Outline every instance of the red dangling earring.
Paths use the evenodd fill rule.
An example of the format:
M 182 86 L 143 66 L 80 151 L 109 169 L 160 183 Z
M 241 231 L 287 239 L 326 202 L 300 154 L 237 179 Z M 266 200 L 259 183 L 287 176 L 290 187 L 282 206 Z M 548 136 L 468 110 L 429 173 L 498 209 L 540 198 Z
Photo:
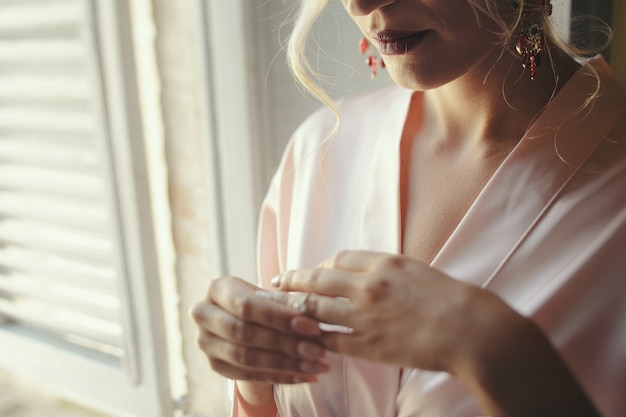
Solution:
M 380 62 L 381 68 L 385 68 L 385 64 L 382 58 L 378 59 L 378 58 L 370 54 L 366 59 L 366 63 L 371 69 L 371 78 L 373 79 L 377 76 L 378 64 Z M 370 45 L 366 37 L 362 37 L 359 42 L 359 49 L 361 54 L 364 55 L 367 51 Z
M 528 11 L 525 11 L 522 16 L 521 28 L 516 46 L 516 50 L 522 58 L 523 69 L 528 67 L 531 81 L 535 79 L 536 72 L 541 63 L 541 54 L 545 48 L 545 37 L 543 27 L 543 16 L 535 22 L 531 21 Z M 547 16 L 551 16 L 552 12 L 552 6 L 549 0 L 540 0 L 541 12 Z

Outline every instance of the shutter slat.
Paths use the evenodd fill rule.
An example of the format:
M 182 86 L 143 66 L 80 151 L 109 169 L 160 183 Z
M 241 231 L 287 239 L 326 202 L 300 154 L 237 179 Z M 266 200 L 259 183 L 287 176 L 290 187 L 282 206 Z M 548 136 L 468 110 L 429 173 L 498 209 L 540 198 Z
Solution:
M 52 165 L 67 169 L 93 170 L 97 168 L 97 164 L 100 157 L 94 150 L 87 146 L 81 146 L 74 144 L 63 144 L 43 139 L 32 139 L 20 137 L 0 137 L 0 160 L 27 163 L 27 164 Z
M 53 253 L 61 253 L 74 256 L 104 261 L 112 259 L 112 242 L 104 236 L 93 233 L 82 233 L 66 228 L 48 224 L 25 220 L 17 220 L 5 219 L 0 222 L 0 242 L 35 248 Z
M 12 41 L 0 40 L 0 64 L 12 63 L 43 65 L 58 63 L 79 63 L 84 61 L 85 57 L 84 47 L 79 40 L 73 40 L 55 39 L 47 40 L 44 39 L 40 40 L 24 40 Z
M 0 111 L 0 130 L 35 131 L 58 132 L 94 133 L 95 122 L 92 116 L 87 113 L 75 111 L 60 111 L 49 107 L 45 108 L 33 107 L 3 107 Z
M 83 260 L 70 259 L 54 254 L 9 245 L 0 247 L 0 266 L 6 270 L 19 271 L 39 275 L 45 274 L 50 280 L 79 288 L 85 288 L 99 292 L 105 295 L 114 296 L 118 294 L 116 274 L 113 268 L 106 263 L 100 264 Z
M 0 276 L 0 292 L 11 293 L 11 297 L 24 298 L 24 297 L 59 308 L 71 309 L 77 313 L 114 324 L 120 320 L 120 307 L 118 298 L 109 296 L 82 288 L 77 288 L 60 283 L 47 277 L 17 273 Z
M 54 222 L 61 224 L 103 232 L 108 217 L 106 212 L 102 206 L 97 204 L 90 204 L 86 201 L 72 201 L 68 199 L 62 199 L 31 193 L 0 192 L 0 217 L 15 218 L 28 218 L 41 221 Z
M 92 198 L 100 200 L 103 191 L 103 187 L 102 179 L 92 175 L 89 175 L 35 167 L 27 167 L 16 165 L 0 164 L 0 187 L 9 190 L 19 189 L 29 191 L 40 191 L 45 193 Z
M 86 79 L 81 79 L 77 77 L 69 77 L 61 75 L 45 76 L 38 74 L 27 75 L 23 74 L 0 74 L 0 99 L 21 101 L 28 100 L 50 101 L 53 100 L 61 101 L 76 100 L 86 101 L 89 97 L 89 87 Z
M 122 336 L 121 326 L 82 315 L 74 311 L 67 309 L 58 308 L 29 299 L 14 301 L 8 301 L 0 298 L 0 312 L 13 320 L 54 332 L 65 334 L 71 334 L 91 339 L 104 344 L 117 347 L 122 346 L 121 334 Z
M 81 17 L 81 10 L 78 3 L 74 0 L 67 1 L 54 1 L 29 3 L 24 1 L 20 4 L 14 4 L 3 8 L 0 18 L 0 35 L 27 34 L 37 33 L 46 29 L 55 28 L 76 27 Z

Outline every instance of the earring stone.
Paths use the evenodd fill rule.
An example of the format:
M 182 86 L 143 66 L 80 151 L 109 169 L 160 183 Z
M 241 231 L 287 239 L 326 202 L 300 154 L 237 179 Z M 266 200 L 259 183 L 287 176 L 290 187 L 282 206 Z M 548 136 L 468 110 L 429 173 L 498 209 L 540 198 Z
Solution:
M 369 55 L 365 60 L 366 64 L 370 67 L 371 71 L 371 78 L 375 80 L 378 70 L 378 64 L 382 68 L 386 67 L 383 59 L 377 57 L 373 55 Z M 363 55 L 368 51 L 370 44 L 365 36 L 360 39 L 359 44 L 359 52 Z
M 535 79 L 537 69 L 541 64 L 541 55 L 545 48 L 545 37 L 543 25 L 543 16 L 533 23 L 530 13 L 523 12 L 520 31 L 516 45 L 517 52 L 522 58 L 522 64 L 524 69 L 528 68 L 531 81 Z M 545 14 L 546 17 L 552 15 L 552 6 L 549 0 L 539 0 L 541 13 Z

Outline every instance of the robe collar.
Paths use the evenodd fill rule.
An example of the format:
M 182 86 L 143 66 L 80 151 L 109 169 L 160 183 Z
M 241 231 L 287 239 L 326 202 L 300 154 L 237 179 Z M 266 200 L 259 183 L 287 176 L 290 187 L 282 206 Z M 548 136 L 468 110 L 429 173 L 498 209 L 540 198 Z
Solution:
M 623 87 L 609 76 L 601 61 L 587 64 L 575 73 L 561 89 L 493 175 L 432 262 L 432 266 L 455 278 L 481 286 L 487 286 L 502 268 L 556 200 L 562 191 L 593 153 L 605 140 L 607 135 L 625 114 L 626 106 Z M 402 238 L 400 213 L 399 170 L 400 143 L 412 93 L 405 89 L 388 113 L 381 130 L 383 137 L 379 138 L 368 178 L 369 186 L 364 205 L 363 220 L 359 246 L 364 249 L 394 253 L 400 252 Z M 590 106 L 582 108 L 585 98 L 594 92 L 597 84 L 589 65 L 594 65 L 599 74 L 602 90 Z

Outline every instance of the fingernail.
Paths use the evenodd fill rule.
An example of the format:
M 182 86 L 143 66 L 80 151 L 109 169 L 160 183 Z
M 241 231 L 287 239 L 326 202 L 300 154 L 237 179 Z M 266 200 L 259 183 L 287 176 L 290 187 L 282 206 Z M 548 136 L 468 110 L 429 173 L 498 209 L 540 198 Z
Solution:
M 328 370 L 328 366 L 324 364 L 317 362 L 301 362 L 299 366 L 301 371 L 313 374 L 317 374 Z
M 307 342 L 302 342 L 297 345 L 297 351 L 299 355 L 306 359 L 314 360 L 322 358 L 324 355 L 324 349 L 319 345 Z
M 290 325 L 292 330 L 297 333 L 304 336 L 317 336 L 321 334 L 321 330 L 318 323 L 313 321 L 307 317 L 297 316 L 292 318 Z
M 282 274 L 279 274 L 272 278 L 271 282 L 271 286 L 272 285 L 276 287 L 278 287 L 280 286 L 280 282 L 282 277 Z

